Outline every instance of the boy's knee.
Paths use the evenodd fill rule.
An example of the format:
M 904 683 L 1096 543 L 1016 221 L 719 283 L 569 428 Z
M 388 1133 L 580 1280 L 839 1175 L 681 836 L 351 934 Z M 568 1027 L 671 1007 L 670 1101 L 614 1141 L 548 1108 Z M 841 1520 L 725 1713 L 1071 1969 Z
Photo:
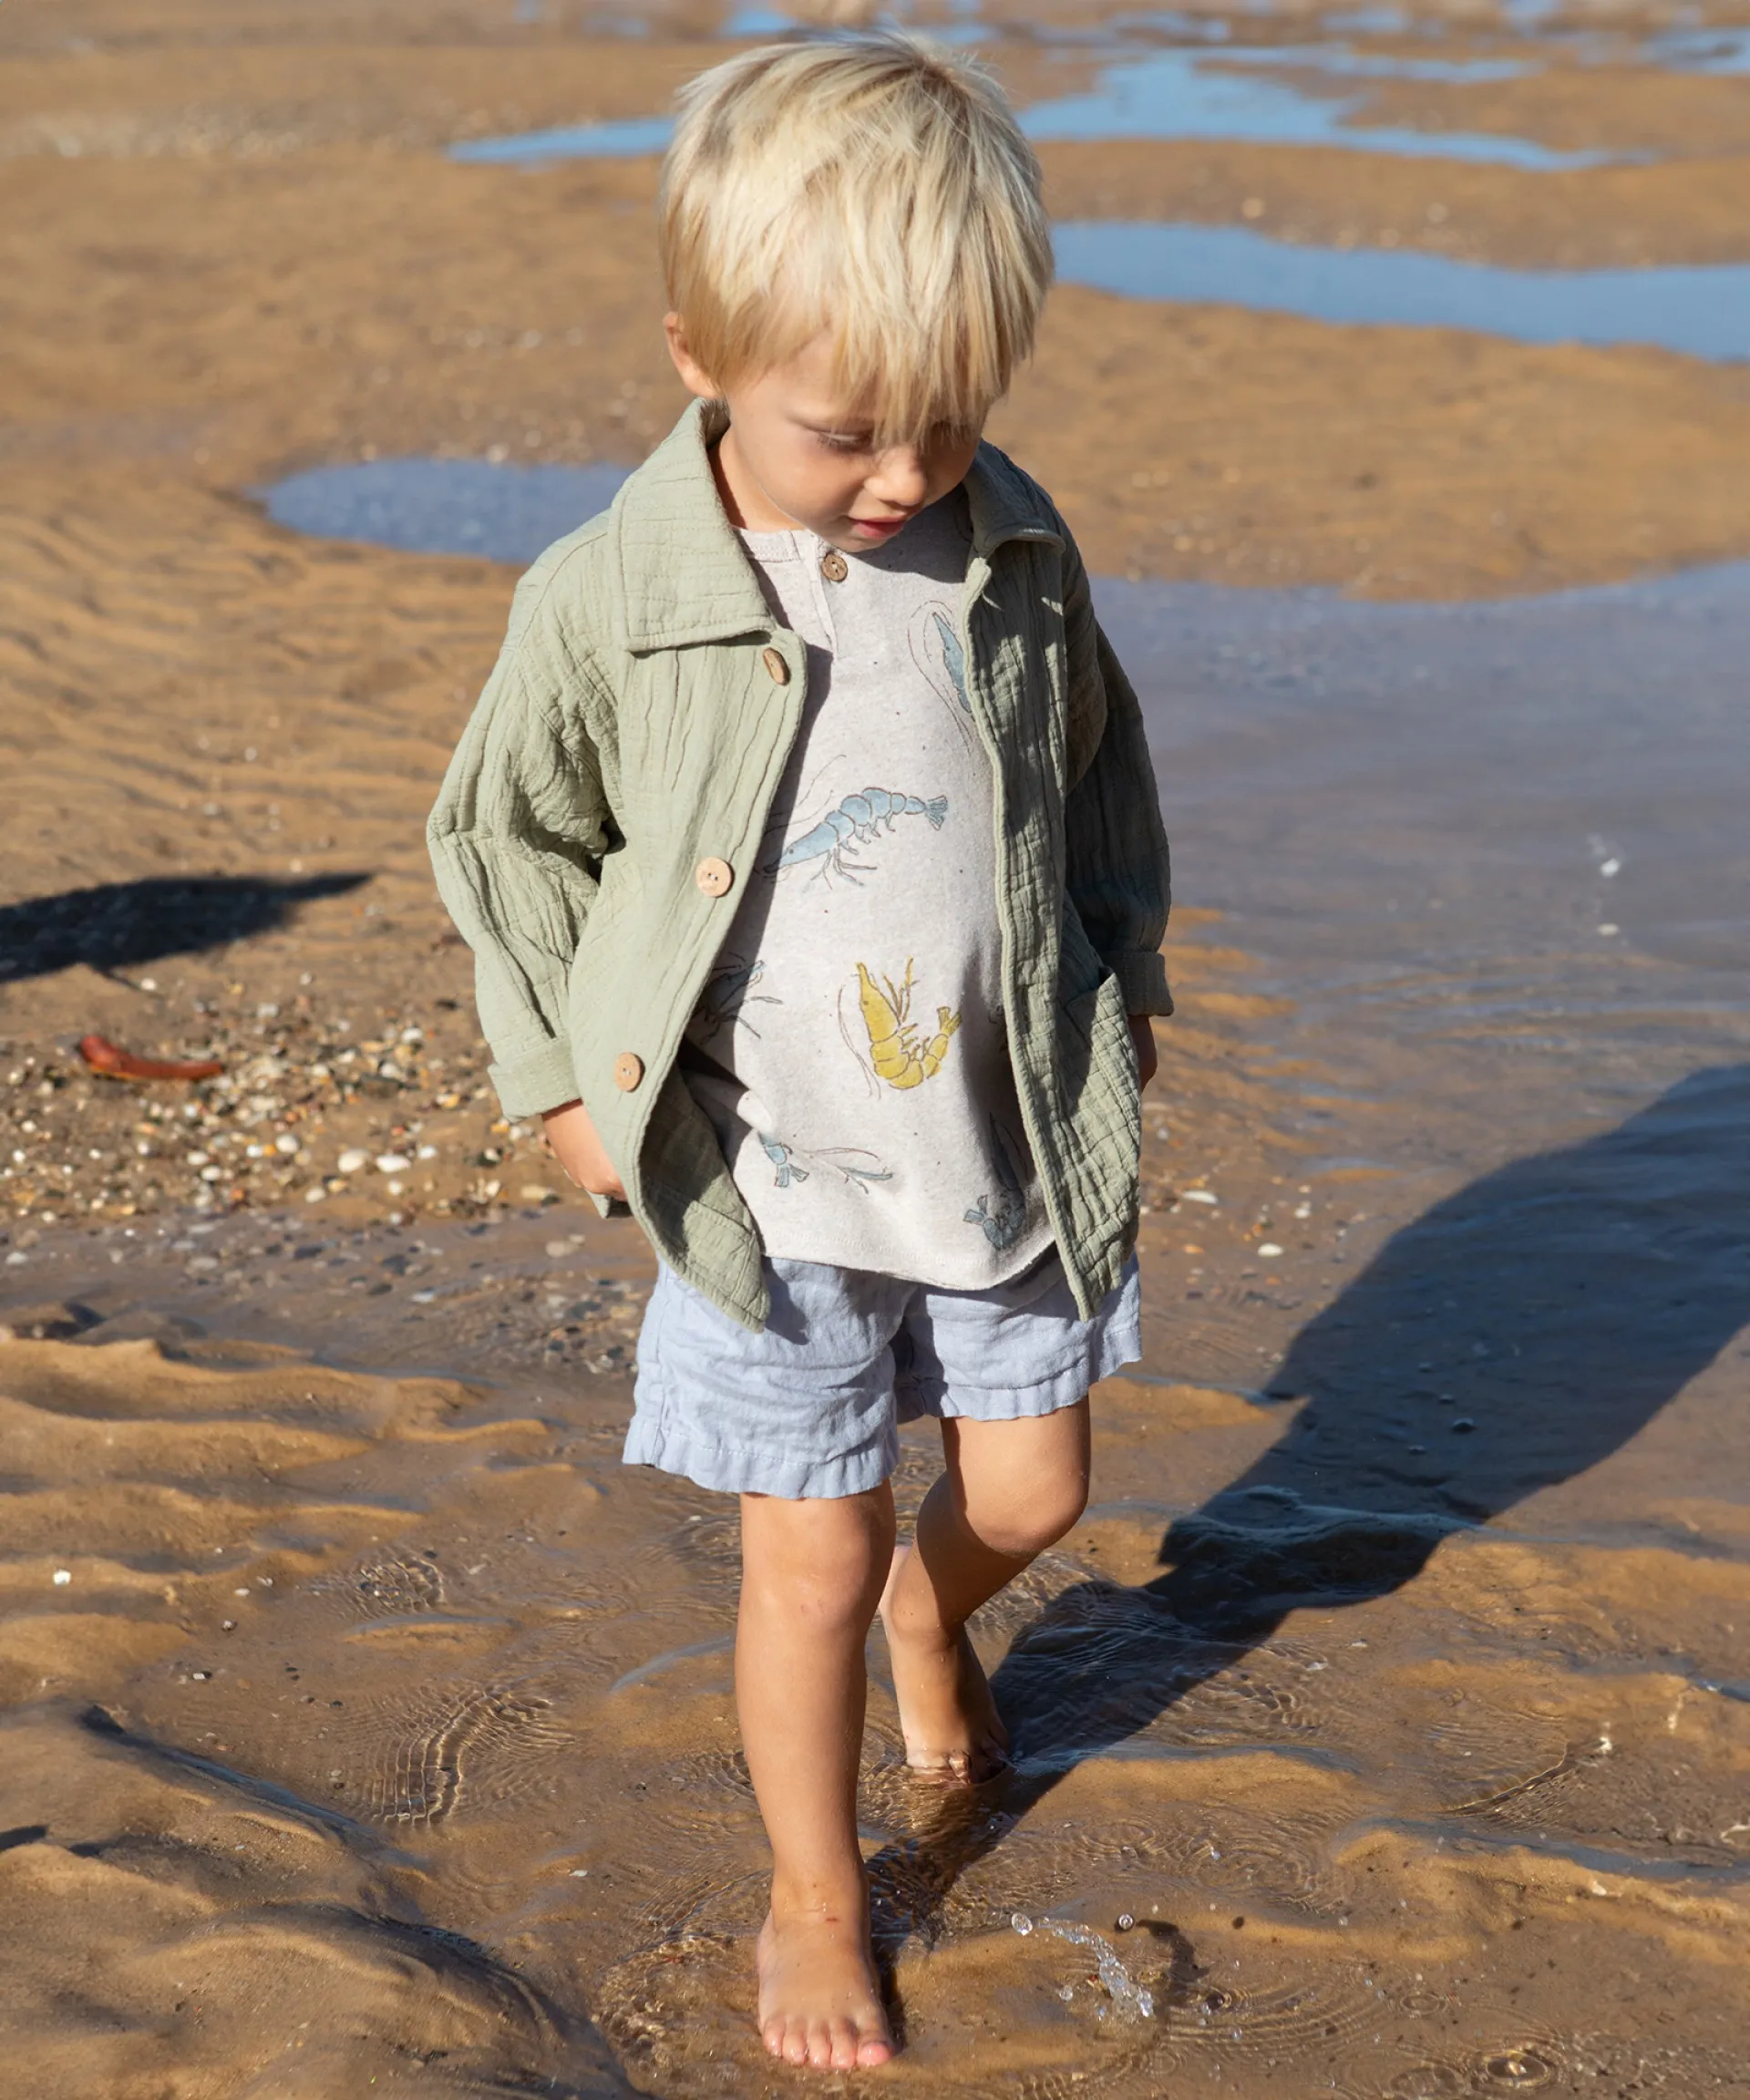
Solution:
M 869 1624 L 880 1598 L 890 1563 L 891 1546 L 882 1555 L 854 1553 L 837 1562 L 817 1563 L 797 1571 L 788 1593 L 790 1609 L 826 1633 Z
M 788 1615 L 805 1619 L 825 1632 L 869 1621 L 885 1580 L 895 1539 L 890 1498 L 883 1494 L 834 1501 L 775 1504 L 755 1498 L 756 1509 L 743 1514 L 744 1590 L 751 1589 L 762 1602 Z
M 1030 1485 L 1024 1498 L 993 1505 L 969 1505 L 964 1515 L 970 1526 L 988 1549 L 1010 1558 L 1032 1558 L 1063 1538 L 1081 1518 L 1087 1501 L 1087 1477 L 1078 1470 L 1055 1479 Z

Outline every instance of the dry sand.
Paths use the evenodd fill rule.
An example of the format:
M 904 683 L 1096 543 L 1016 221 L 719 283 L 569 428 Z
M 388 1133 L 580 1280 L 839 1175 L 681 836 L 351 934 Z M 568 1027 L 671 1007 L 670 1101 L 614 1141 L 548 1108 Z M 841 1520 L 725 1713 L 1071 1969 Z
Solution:
M 506 1127 L 485 1085 L 466 963 L 433 898 L 418 831 L 441 765 L 497 644 L 512 578 L 491 566 L 302 540 L 268 524 L 248 491 L 299 465 L 411 452 L 635 461 L 679 406 L 655 355 L 647 161 L 520 172 L 446 162 L 446 140 L 549 121 L 645 113 L 711 55 L 712 6 L 649 7 L 649 37 L 586 36 L 584 8 L 192 1 L 63 0 L 0 18 L 0 757 L 9 805 L 0 938 L 1 1288 L 15 1339 L 0 1350 L 5 2033 L 11 2080 L 30 2097 L 789 2092 L 751 2042 L 747 1953 L 764 1854 L 732 1724 L 733 1523 L 712 1498 L 617 1466 L 647 1253 L 578 1209 L 527 1127 Z M 979 1629 L 1025 1753 L 1010 1792 L 955 1808 L 905 1785 L 891 1702 L 877 1689 L 864 1777 L 869 1852 L 909 2053 L 877 2085 L 926 2095 L 1705 2093 L 1741 2087 L 1750 1838 L 1750 1526 L 1743 1462 L 1744 1046 L 1736 890 L 1680 848 L 1710 777 L 1697 759 L 1645 848 L 1696 900 L 1618 964 L 1592 936 L 1612 890 L 1550 870 L 1591 825 L 1639 824 L 1634 760 L 1560 807 L 1547 862 L 1528 846 L 1488 876 L 1493 785 L 1451 754 L 1369 830 L 1368 736 L 1395 777 L 1387 716 L 1309 750 L 1297 829 L 1294 744 L 1267 695 L 1163 761 L 1186 879 L 1170 961 L 1182 993 L 1148 1137 L 1148 1356 L 1101 1396 L 1095 1511 Z M 1750 385 L 1742 367 L 1204 309 L 1177 314 L 1066 289 L 997 432 L 1056 490 L 1100 572 L 1218 583 L 1329 583 L 1372 600 L 1508 597 L 1750 554 Z M 1051 149 L 1060 211 L 1248 222 L 1518 263 L 1745 260 L 1750 83 L 1562 67 L 1531 83 L 1380 93 L 1393 118 L 1659 150 L 1649 165 L 1565 175 L 1234 146 Z M 1278 864 L 1351 883 L 1430 853 L 1448 907 L 1505 944 L 1465 947 L 1422 895 L 1321 930 L 1243 871 Z M 72 1047 L 90 1029 L 144 1051 L 225 1057 L 219 1083 L 133 1088 L 91 1079 Z M 1230 692 L 1163 643 L 1149 692 Z M 1011 35 L 1000 57 L 1019 93 L 1069 74 Z M 931 1467 L 913 1438 L 901 1485 L 914 1498 Z

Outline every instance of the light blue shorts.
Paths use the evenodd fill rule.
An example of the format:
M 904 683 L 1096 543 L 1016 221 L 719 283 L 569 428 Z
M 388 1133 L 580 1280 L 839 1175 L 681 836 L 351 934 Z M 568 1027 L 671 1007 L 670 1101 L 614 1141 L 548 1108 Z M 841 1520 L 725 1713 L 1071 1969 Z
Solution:
M 878 1487 L 898 1464 L 898 1424 L 929 1415 L 991 1421 L 1042 1416 L 1076 1403 L 1093 1385 L 1140 1356 L 1140 1292 L 1136 1260 L 1091 1321 L 1081 1319 L 1055 1251 L 1018 1279 L 983 1291 L 949 1291 L 869 1272 L 778 1258 L 765 1263 L 772 1312 L 765 1333 L 750 1333 L 664 1266 L 640 1331 L 634 1412 L 623 1459 L 682 1475 L 705 1488 L 790 1498 L 845 1497 Z

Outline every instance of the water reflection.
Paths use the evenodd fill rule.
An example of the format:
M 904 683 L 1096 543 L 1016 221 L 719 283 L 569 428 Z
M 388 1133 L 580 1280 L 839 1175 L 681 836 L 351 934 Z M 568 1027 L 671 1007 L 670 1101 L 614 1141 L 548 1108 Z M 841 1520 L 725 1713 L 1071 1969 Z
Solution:
M 1729 27 L 1723 26 L 1717 28 L 1675 31 L 1655 37 L 1647 47 L 1647 55 L 1659 64 L 1673 70 L 1699 72 L 1721 76 L 1750 75 L 1750 27 Z
M 1119 139 L 1207 139 L 1296 147 L 1324 146 L 1403 157 L 1455 159 L 1539 170 L 1599 166 L 1623 157 L 1601 152 L 1562 152 L 1512 135 L 1422 129 L 1366 123 L 1362 98 L 1266 75 L 1265 67 L 1284 67 L 1376 77 L 1464 78 L 1508 77 L 1466 65 L 1379 55 L 1265 48 L 1210 53 L 1170 48 L 1125 59 L 1103 70 L 1091 90 L 1035 103 L 1022 113 L 1027 134 L 1038 142 Z
M 1086 221 L 1063 224 L 1055 231 L 1060 280 L 1139 298 L 1225 303 L 1299 314 L 1331 323 L 1451 326 L 1537 343 L 1645 344 L 1713 360 L 1750 357 L 1750 264 L 1579 271 L 1518 270 L 1419 252 L 1364 248 L 1337 250 L 1285 243 L 1244 228 Z
M 450 158 L 462 162 L 533 167 L 554 161 L 585 158 L 630 158 L 664 152 L 673 132 L 673 120 L 664 116 L 610 120 L 458 142 L 448 149 Z
M 312 536 L 363 541 L 411 551 L 474 556 L 513 563 L 530 563 L 549 545 L 609 506 L 629 469 L 611 464 L 514 466 L 479 460 L 414 458 L 324 466 L 292 475 L 262 494 L 273 521 Z
M 1528 69 L 1518 58 L 1446 58 L 1355 50 L 1344 46 L 1223 46 L 1218 52 L 1167 46 L 1126 56 L 1102 69 L 1093 88 L 1035 102 L 1020 112 L 1024 130 L 1038 142 L 1128 139 L 1207 139 L 1282 146 L 1327 146 L 1404 157 L 1455 159 L 1534 170 L 1571 169 L 1610 164 L 1630 157 L 1599 151 L 1561 151 L 1508 134 L 1422 129 L 1366 122 L 1364 95 L 1343 89 L 1341 82 L 1402 78 L 1448 83 L 1505 80 Z M 448 149 L 460 161 L 532 167 L 571 159 L 660 153 L 672 135 L 672 119 L 654 116 L 595 121 L 462 142 Z

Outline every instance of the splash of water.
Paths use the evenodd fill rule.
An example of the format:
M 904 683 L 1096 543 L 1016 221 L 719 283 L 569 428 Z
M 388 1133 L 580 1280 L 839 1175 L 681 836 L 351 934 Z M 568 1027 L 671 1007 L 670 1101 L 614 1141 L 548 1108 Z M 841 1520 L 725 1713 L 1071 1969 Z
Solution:
M 1067 1942 L 1089 1950 L 1095 1954 L 1099 1980 L 1116 2006 L 1143 2020 L 1154 2016 L 1154 1994 L 1132 1980 L 1110 1942 L 1094 1929 L 1076 1921 L 1045 1918 L 1035 1920 L 1018 1911 L 1011 1919 L 1012 1929 L 1020 1936 L 1029 1936 L 1036 1928 Z

